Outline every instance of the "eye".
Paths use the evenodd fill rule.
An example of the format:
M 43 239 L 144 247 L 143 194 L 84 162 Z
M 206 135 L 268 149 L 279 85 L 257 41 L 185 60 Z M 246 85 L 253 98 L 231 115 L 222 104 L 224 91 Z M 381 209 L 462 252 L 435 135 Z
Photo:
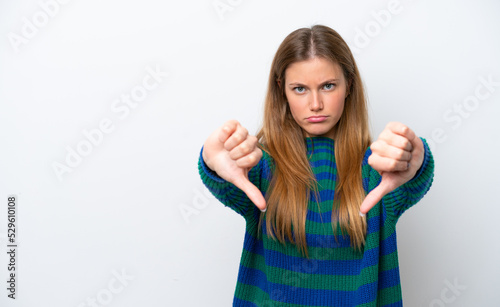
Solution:
M 303 93 L 305 89 L 303 88 L 305 87 L 299 87 L 301 86 L 293 88 L 294 91 L 300 94 L 301 93 Z
M 334 88 L 335 86 L 335 84 L 331 83 L 327 83 L 329 84 L 325 84 L 324 87 L 326 90 L 330 90 Z

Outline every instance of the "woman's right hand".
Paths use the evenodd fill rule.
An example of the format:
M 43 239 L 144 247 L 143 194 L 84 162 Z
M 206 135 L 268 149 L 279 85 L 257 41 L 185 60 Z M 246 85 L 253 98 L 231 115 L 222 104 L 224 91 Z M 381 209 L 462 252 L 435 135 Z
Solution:
M 248 131 L 235 120 L 230 120 L 212 133 L 205 142 L 202 154 L 203 159 L 208 167 L 217 173 L 220 177 L 233 184 L 244 192 L 249 198 L 261 211 L 265 211 L 266 207 L 266 202 L 260 190 L 248 180 L 248 173 L 250 169 L 257 165 L 262 157 L 262 150 L 257 147 L 258 141 L 255 136 L 248 135 Z

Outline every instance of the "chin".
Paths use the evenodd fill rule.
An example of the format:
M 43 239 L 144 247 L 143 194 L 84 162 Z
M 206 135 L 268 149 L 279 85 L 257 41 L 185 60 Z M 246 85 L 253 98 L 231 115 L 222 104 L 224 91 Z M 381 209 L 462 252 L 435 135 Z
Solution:
M 333 128 L 329 129 L 325 129 L 307 130 L 304 129 L 304 130 L 308 136 L 313 137 L 330 137 L 333 135 L 332 130 Z

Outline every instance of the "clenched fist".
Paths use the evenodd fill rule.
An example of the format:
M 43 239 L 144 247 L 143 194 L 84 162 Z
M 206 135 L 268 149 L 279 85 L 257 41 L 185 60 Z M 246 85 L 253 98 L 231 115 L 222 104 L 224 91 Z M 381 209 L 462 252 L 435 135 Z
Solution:
M 394 122 L 389 122 L 376 141 L 371 144 L 372 153 L 368 160 L 369 165 L 381 174 L 382 178 L 380 184 L 367 195 L 360 208 L 360 214 L 365 214 L 383 198 L 387 194 L 412 179 L 423 163 L 424 155 L 424 146 L 422 140 L 409 128 L 402 123 Z
M 249 198 L 261 211 L 265 211 L 266 207 L 266 202 L 260 190 L 248 180 L 248 173 L 252 167 L 258 164 L 263 155 L 261 149 L 257 147 L 258 141 L 256 137 L 248 134 L 248 131 L 235 120 L 230 120 L 225 123 L 210 135 L 204 144 L 202 155 L 203 159 L 209 168 L 216 172 L 220 177 L 233 184 L 244 192 Z

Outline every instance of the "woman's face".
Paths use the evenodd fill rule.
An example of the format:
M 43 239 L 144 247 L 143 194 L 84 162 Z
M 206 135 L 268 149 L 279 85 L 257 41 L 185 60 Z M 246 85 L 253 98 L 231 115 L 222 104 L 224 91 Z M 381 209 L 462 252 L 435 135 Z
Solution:
M 342 114 L 346 95 L 346 81 L 342 69 L 338 64 L 322 58 L 316 57 L 305 61 L 296 62 L 288 66 L 285 72 L 285 92 L 293 118 L 305 133 L 305 137 L 325 136 L 333 139 L 334 129 Z

